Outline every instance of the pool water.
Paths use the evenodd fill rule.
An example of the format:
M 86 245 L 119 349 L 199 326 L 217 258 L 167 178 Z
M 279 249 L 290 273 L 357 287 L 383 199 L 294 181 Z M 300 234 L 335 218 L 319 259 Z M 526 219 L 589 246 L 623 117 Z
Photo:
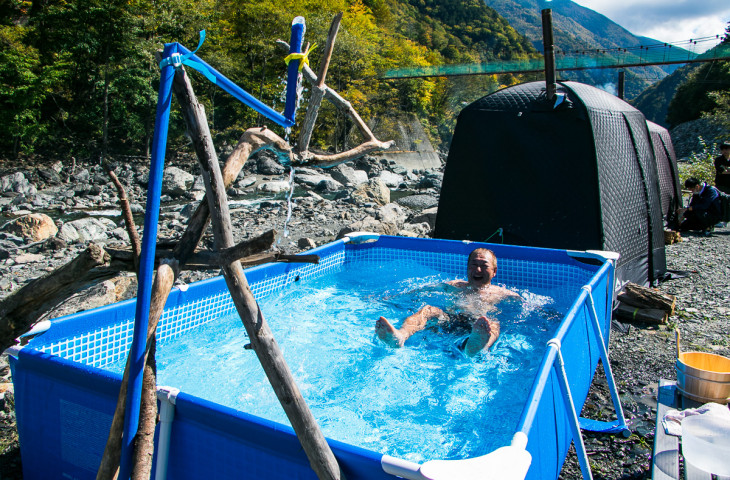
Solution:
M 548 340 L 568 307 L 556 305 L 546 292 L 518 292 L 526 301 L 503 302 L 489 316 L 501 320 L 501 337 L 489 352 L 468 359 L 454 345 L 461 338 L 458 334 L 427 330 L 412 336 L 401 349 L 388 348 L 374 335 L 374 323 L 381 314 L 398 326 L 401 320 L 426 304 L 447 307 L 454 295 L 438 286 L 452 277 L 411 262 L 400 261 L 382 264 L 372 262 L 348 263 L 345 270 L 320 279 L 296 282 L 259 303 L 303 395 L 327 437 L 416 462 L 481 455 L 509 443 Z M 157 345 L 158 384 L 179 388 L 186 393 L 274 421 L 289 423 L 253 351 L 243 348 L 249 341 L 236 313 L 214 320 L 183 336 Z M 108 367 L 121 373 L 123 362 Z

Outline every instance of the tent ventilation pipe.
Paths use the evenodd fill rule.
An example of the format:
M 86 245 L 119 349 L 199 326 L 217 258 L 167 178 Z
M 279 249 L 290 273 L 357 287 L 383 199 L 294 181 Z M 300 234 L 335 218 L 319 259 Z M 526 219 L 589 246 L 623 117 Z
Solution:
M 542 16 L 543 38 L 544 55 L 546 90 L 546 96 L 548 100 L 552 102 L 556 94 L 557 89 L 556 80 L 555 55 L 553 34 L 552 17 L 551 9 L 542 9 Z

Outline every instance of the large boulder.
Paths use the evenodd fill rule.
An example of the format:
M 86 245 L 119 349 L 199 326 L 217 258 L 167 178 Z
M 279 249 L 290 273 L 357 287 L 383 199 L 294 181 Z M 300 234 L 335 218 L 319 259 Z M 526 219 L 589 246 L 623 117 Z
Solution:
M 72 221 L 62 225 L 57 235 L 59 238 L 68 243 L 106 242 L 109 238 L 108 233 L 116 228 L 115 223 L 107 218 L 99 217 L 88 217 L 81 219 Z
M 16 172 L 14 173 L 0 178 L 0 193 L 10 194 L 11 195 L 15 194 L 32 195 L 37 193 L 36 186 L 32 185 L 22 172 Z
M 172 196 L 180 196 L 185 194 L 192 189 L 195 179 L 193 175 L 177 167 L 172 166 L 166 168 L 164 171 L 162 183 L 162 193 Z
M 361 185 L 353 192 L 351 196 L 354 201 L 359 204 L 371 203 L 375 203 L 379 205 L 385 205 L 390 203 L 390 191 L 384 181 L 379 178 L 373 178 L 365 184 Z
M 7 223 L 2 227 L 2 231 L 11 233 L 20 237 L 28 241 L 34 242 L 44 240 L 50 237 L 54 236 L 58 233 L 58 229 L 53 220 L 47 215 L 39 213 L 33 213 L 16 218 Z
M 410 223 L 417 224 L 424 223 L 428 224 L 431 230 L 435 229 L 435 224 L 438 208 L 437 206 L 431 208 L 425 209 L 408 220 Z
M 258 173 L 264 175 L 282 175 L 285 171 L 285 167 L 273 159 L 266 155 L 260 155 L 258 159 L 256 164 Z
M 332 178 L 343 185 L 355 187 L 368 182 L 368 174 L 363 170 L 357 170 L 345 164 L 341 164 L 334 167 L 330 170 Z
M 404 180 L 403 176 L 393 173 L 387 170 L 382 170 L 378 175 L 379 178 L 383 180 L 388 187 L 396 188 L 402 184 Z

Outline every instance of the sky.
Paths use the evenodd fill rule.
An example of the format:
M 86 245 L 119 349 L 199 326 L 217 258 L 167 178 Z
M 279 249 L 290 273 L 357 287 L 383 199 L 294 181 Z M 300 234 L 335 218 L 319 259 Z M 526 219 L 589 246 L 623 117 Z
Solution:
M 718 35 L 722 38 L 730 18 L 730 0 L 573 0 L 574 2 L 604 15 L 636 35 L 649 37 L 670 43 L 702 37 Z M 702 44 L 704 50 L 715 46 L 716 42 Z

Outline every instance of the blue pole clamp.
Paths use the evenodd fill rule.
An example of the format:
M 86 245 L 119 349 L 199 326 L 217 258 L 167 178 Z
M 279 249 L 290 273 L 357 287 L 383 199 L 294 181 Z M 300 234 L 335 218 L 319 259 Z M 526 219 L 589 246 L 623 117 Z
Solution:
M 202 74 L 215 85 L 217 81 L 216 76 L 212 73 L 206 65 L 200 62 L 190 59 L 199 49 L 203 45 L 206 35 L 205 29 L 199 32 L 199 43 L 195 50 L 187 53 L 183 55 L 178 52 L 173 53 L 168 57 L 164 58 L 159 64 L 160 70 L 171 65 L 176 69 L 183 65 L 189 66 Z

